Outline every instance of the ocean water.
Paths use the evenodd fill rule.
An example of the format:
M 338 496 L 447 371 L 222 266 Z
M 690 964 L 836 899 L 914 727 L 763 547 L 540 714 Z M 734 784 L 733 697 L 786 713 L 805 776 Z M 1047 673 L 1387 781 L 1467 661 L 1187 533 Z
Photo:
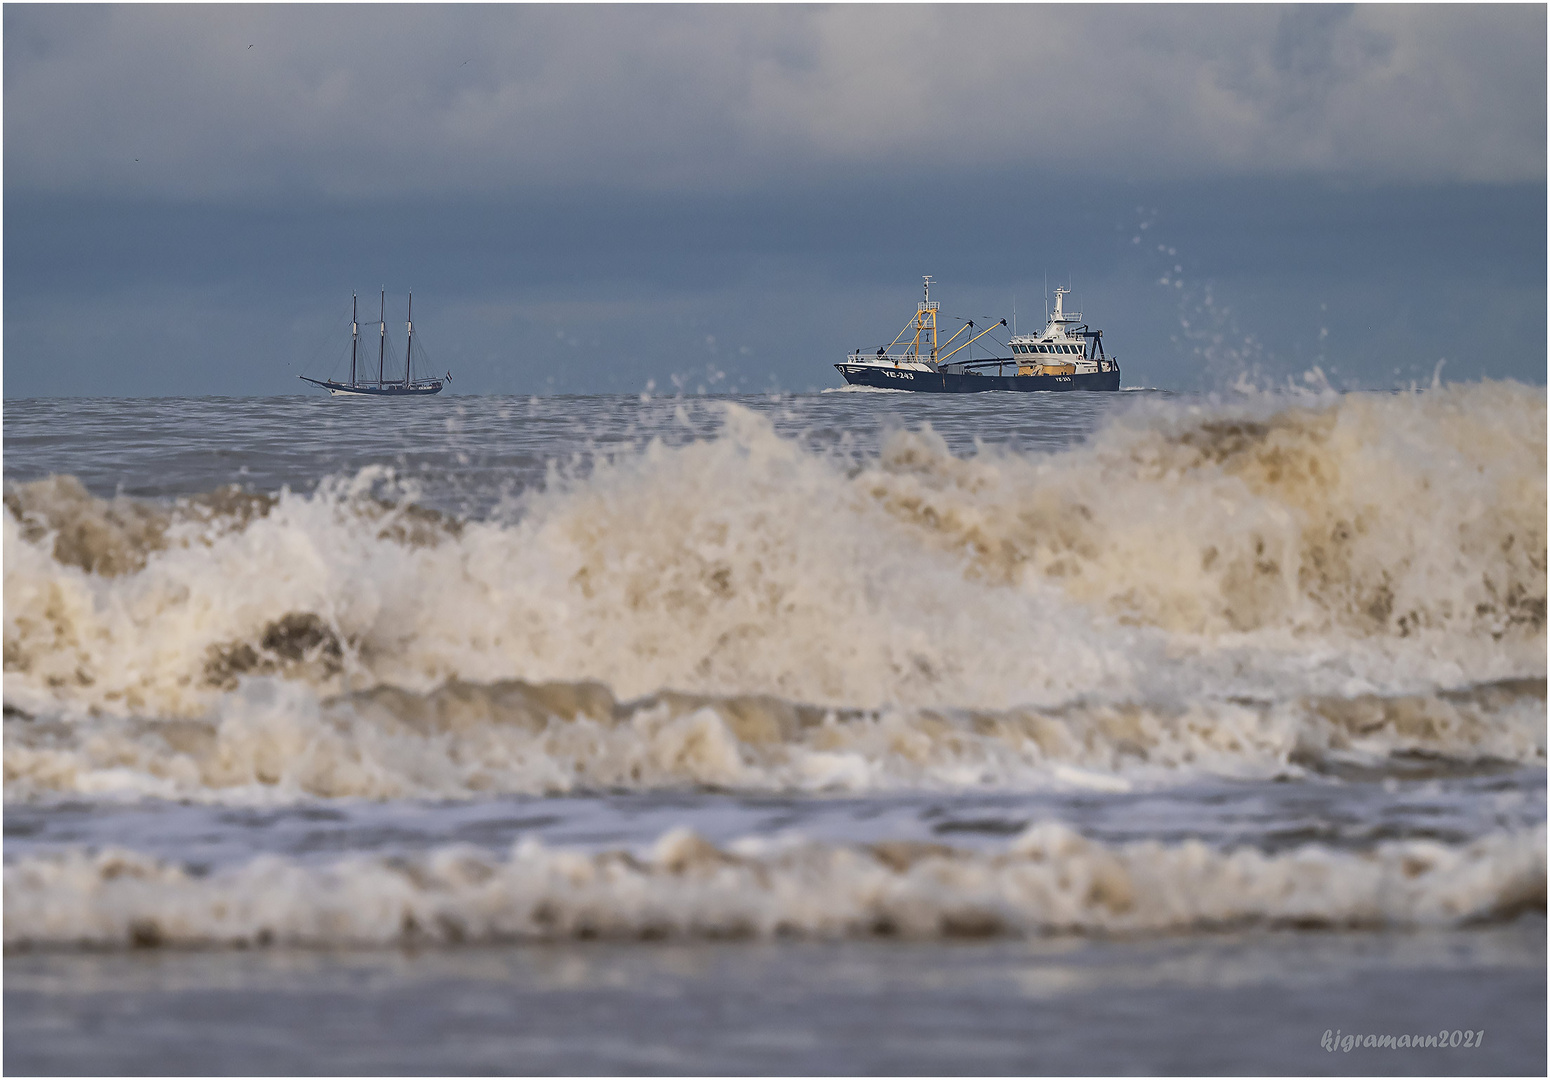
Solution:
M 318 398 L 18 401 L 4 405 L 5 1069 L 14 1072 L 1127 1072 L 1538 1073 L 1546 1066 L 1546 402 L 1543 388 L 1488 382 L 1407 393 L 1211 398 L 1151 392 L 939 398 L 876 391 L 720 399 L 448 397 L 407 403 Z

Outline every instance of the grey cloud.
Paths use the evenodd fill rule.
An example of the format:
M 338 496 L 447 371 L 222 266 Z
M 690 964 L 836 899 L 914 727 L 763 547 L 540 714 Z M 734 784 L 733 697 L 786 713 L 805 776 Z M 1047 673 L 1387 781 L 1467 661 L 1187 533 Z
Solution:
M 1545 16 L 1543 8 L 995 7 L 547 7 L 11 7 L 5 9 L 6 190 L 118 192 L 187 199 L 487 193 L 560 185 L 713 192 L 858 176 L 879 168 L 927 176 L 1021 167 L 1071 176 L 1331 175 L 1378 181 L 1535 181 L 1545 177 Z

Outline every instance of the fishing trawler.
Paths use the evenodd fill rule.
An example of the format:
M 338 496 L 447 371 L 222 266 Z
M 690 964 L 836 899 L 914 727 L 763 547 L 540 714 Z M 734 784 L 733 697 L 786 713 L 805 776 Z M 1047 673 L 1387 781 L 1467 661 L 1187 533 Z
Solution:
M 998 390 L 1020 391 L 1119 390 L 1121 373 L 1116 359 L 1105 353 L 1101 331 L 1088 328 L 1079 312 L 1064 312 L 1063 301 L 1069 290 L 1056 288 L 1054 309 L 1040 333 L 1027 335 L 1011 334 L 1007 346 L 1012 355 L 973 359 L 972 346 L 1008 323 L 1004 318 L 947 352 L 960 335 L 977 329 L 972 319 L 939 345 L 937 325 L 939 302 L 930 299 L 931 276 L 924 277 L 924 298 L 913 317 L 891 344 L 879 348 L 875 354 L 853 353 L 835 367 L 849 384 L 886 389 L 942 393 L 959 393 Z M 968 359 L 952 359 L 968 349 Z
M 358 351 L 359 326 L 356 309 L 356 297 L 352 293 L 352 326 L 349 382 L 341 382 L 330 379 L 320 380 L 301 375 L 300 379 L 324 388 L 333 396 L 412 397 L 435 395 L 443 389 L 443 380 L 436 378 L 414 379 L 412 370 L 415 350 L 412 317 L 412 292 L 410 296 L 406 324 L 408 339 L 405 351 L 405 370 L 403 379 L 388 380 L 385 375 L 386 330 L 385 311 L 385 289 L 382 289 L 379 321 L 379 358 L 377 379 L 359 378 Z M 446 373 L 445 380 L 450 381 L 450 373 Z

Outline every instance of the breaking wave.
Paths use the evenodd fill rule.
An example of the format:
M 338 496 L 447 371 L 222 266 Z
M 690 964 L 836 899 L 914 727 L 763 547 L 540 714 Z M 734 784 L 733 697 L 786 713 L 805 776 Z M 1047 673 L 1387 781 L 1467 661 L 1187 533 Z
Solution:
M 382 468 L 273 496 L 224 490 L 170 504 L 93 497 L 69 476 L 10 486 L 5 497 L 6 796 L 118 789 L 180 795 L 261 787 L 315 794 L 383 795 L 701 784 L 756 788 L 1038 782 L 1062 768 L 1117 777 L 1140 768 L 1252 773 L 1407 755 L 1457 762 L 1543 763 L 1546 575 L 1545 393 L 1507 382 L 1420 393 L 1205 405 L 1142 402 L 1078 447 L 1050 454 L 987 449 L 959 458 L 929 429 L 894 432 L 871 458 L 813 452 L 734 405 L 717 437 L 674 448 L 658 442 L 526 495 L 511 513 L 464 521 L 424 509 Z
M 449 683 L 425 695 L 387 686 L 322 700 L 307 687 L 262 678 L 222 698 L 212 718 L 148 721 L 107 716 L 64 721 L 7 719 L 4 762 L 7 798 L 25 799 L 57 793 L 257 802 L 332 797 L 394 798 L 698 788 L 747 791 L 863 792 L 912 789 L 1019 788 L 1122 790 L 1200 774 L 1249 778 L 1321 774 L 1407 778 L 1463 775 L 1545 763 L 1545 681 L 1521 680 L 1411 696 L 1310 697 L 1288 701 L 1210 700 L 1172 706 L 1085 703 L 1004 710 L 840 709 L 795 704 L 769 695 L 721 697 L 664 692 L 621 703 L 601 683 Z
M 1494 833 L 1464 846 L 1405 840 L 1353 854 L 1312 846 L 1272 855 L 1249 849 L 1216 851 L 1201 843 L 1102 845 L 1054 822 L 1034 825 L 993 855 L 907 841 L 850 847 L 795 839 L 738 841 L 721 850 L 685 828 L 666 833 L 644 857 L 622 851 L 590 853 L 520 842 L 505 858 L 463 845 L 409 857 L 354 857 L 318 867 L 267 855 L 235 868 L 206 875 L 132 851 L 73 852 L 23 858 L 4 867 L 4 937 L 6 948 L 76 946 L 415 945 L 537 939 L 874 935 L 912 937 L 1161 932 L 1260 925 L 1310 927 L 1454 926 L 1544 909 L 1546 894 L 1546 829 Z

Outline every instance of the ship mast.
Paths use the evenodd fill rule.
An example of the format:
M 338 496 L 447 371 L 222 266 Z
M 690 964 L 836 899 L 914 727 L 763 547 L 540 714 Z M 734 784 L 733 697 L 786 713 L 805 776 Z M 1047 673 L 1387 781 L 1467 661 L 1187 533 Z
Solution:
M 916 332 L 913 348 L 914 358 L 920 360 L 921 339 L 926 329 L 930 330 L 930 362 L 935 364 L 938 350 L 937 339 L 937 314 L 939 302 L 930 301 L 929 290 L 932 276 L 924 276 L 924 299 L 918 306 L 915 328 Z
M 357 317 L 357 296 L 352 292 L 352 339 L 351 376 L 350 383 L 353 387 L 356 383 L 358 326 Z
M 379 311 L 379 325 L 380 329 L 379 348 L 379 374 L 378 387 L 383 386 L 383 368 L 385 345 L 385 285 L 381 293 Z
M 405 384 L 406 388 L 410 385 L 411 379 L 412 329 L 412 292 L 409 292 L 408 311 L 406 320 L 408 343 L 406 347 L 406 365 Z

